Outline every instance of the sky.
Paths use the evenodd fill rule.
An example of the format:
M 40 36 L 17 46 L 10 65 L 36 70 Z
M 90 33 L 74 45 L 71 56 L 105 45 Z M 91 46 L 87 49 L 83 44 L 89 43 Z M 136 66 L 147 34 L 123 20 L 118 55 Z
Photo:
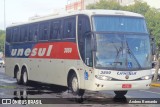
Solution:
M 152 7 L 156 8 L 160 8 L 160 0 L 143 0 L 148 3 L 146 4 L 148 4 Z
M 6 26 L 13 24 L 11 23 L 24 22 L 28 20 L 28 18 L 32 17 L 36 15 L 40 15 L 41 16 L 53 13 L 55 9 L 56 10 L 61 9 L 63 8 L 64 10 L 66 4 L 68 0 L 5 0 L 6 4 L 5 6 L 6 12 Z M 0 0 L 0 29 L 4 29 L 4 0 Z M 153 7 L 160 8 L 160 0 L 143 0 L 145 1 Z
M 67 5 L 67 0 L 5 0 L 5 4 L 6 18 L 5 17 L 6 21 L 6 26 L 10 25 L 11 23 L 22 22 L 29 20 L 27 19 L 31 17 L 32 17 L 36 15 L 40 15 L 41 16 L 53 13 L 56 10 L 61 9 L 63 8 L 64 10 L 66 3 Z M 4 0 L 0 0 L 0 29 L 4 29 Z

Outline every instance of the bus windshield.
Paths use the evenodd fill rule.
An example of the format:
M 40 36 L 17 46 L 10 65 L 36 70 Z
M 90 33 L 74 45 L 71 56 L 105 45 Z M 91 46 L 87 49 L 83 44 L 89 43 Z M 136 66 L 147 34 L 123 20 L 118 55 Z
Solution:
M 100 68 L 114 69 L 121 70 L 119 69 L 126 70 L 133 70 L 146 69 L 151 68 L 151 53 L 149 40 L 149 36 L 144 34 L 143 35 L 129 34 L 114 34 L 110 33 L 102 34 L 98 33 L 94 35 L 96 35 L 96 39 L 97 49 L 95 55 L 95 67 Z
M 144 33 L 148 33 L 147 30 L 146 24 L 144 19 L 142 18 L 136 17 L 132 17 L 116 16 L 93 16 L 92 21 L 93 19 L 93 25 L 94 31 L 100 32 L 103 31 L 118 32 L 129 32 Z

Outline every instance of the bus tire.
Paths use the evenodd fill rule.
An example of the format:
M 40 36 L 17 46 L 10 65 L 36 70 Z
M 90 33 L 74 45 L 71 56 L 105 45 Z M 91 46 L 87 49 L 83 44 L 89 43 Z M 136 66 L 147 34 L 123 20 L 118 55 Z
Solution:
M 86 90 L 80 89 L 79 90 L 78 79 L 75 73 L 73 73 L 72 75 L 71 73 L 71 78 L 69 80 L 69 88 L 72 92 L 74 95 L 83 96 L 85 91 Z
M 22 82 L 22 79 L 21 74 L 19 69 L 15 69 L 17 70 L 14 72 L 16 72 L 16 76 L 17 84 L 19 84 L 19 86 Z
M 115 91 L 113 92 L 117 95 L 115 96 L 123 96 L 127 94 L 127 91 Z
M 28 81 L 28 75 L 27 70 L 28 69 L 24 68 L 22 70 L 22 81 L 23 85 L 27 85 Z

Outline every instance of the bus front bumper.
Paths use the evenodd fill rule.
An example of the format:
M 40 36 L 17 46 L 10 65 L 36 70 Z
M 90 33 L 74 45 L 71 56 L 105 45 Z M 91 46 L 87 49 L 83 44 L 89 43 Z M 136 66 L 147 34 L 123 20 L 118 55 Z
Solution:
M 150 78 L 150 80 L 146 80 L 134 81 L 110 81 L 96 80 L 93 82 L 92 80 L 92 84 L 91 82 L 89 86 L 88 84 L 88 89 L 92 91 L 99 91 L 112 90 L 116 90 L 114 91 L 119 90 L 133 90 L 144 89 L 148 89 L 150 88 L 151 80 Z

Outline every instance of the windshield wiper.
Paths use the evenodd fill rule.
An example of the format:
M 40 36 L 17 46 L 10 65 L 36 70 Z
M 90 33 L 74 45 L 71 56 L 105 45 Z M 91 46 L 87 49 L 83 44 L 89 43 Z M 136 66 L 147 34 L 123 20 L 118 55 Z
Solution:
M 116 46 L 116 44 L 115 46 L 113 40 L 112 43 L 116 50 L 117 54 L 114 62 L 113 63 L 115 64 L 115 68 L 118 63 L 121 65 L 122 65 L 122 62 L 117 61 L 119 60 L 119 55 L 122 50 L 122 57 L 123 55 L 123 42 L 121 42 L 122 46 L 118 49 Z
M 139 67 L 140 69 L 141 67 L 141 66 L 139 62 L 129 47 L 128 42 L 126 40 L 127 50 L 128 54 L 132 55 L 134 59 Z

